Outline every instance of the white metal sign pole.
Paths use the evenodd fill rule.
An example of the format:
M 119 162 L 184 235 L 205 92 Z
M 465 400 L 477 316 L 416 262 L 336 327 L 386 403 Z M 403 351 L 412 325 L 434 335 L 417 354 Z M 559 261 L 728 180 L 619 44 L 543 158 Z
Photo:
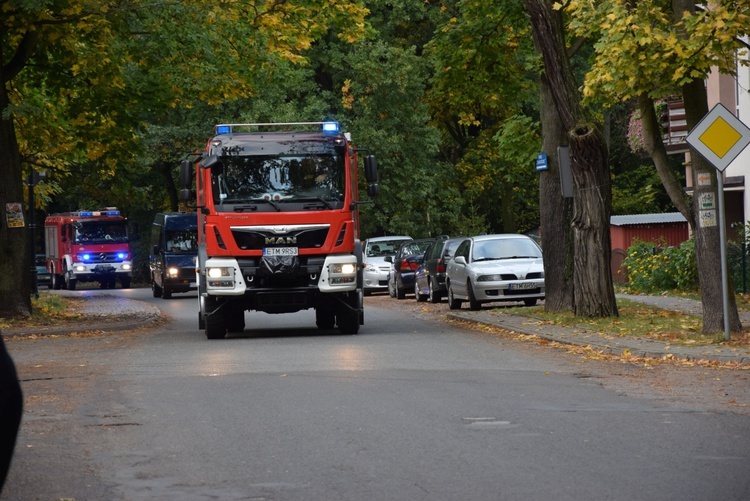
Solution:
M 729 305 L 728 280 L 725 225 L 724 200 L 723 172 L 719 171 L 717 176 L 718 182 L 718 220 L 720 236 L 720 254 L 721 264 L 722 286 L 723 317 L 724 321 L 724 337 L 727 341 L 731 340 L 729 317 Z

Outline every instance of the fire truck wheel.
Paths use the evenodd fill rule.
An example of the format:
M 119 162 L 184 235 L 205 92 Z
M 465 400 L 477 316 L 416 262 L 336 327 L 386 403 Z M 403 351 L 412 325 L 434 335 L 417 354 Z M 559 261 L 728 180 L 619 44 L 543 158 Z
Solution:
M 131 277 L 121 277 L 120 280 L 121 288 L 125 289 L 130 288 L 131 284 Z
M 226 324 L 228 332 L 243 332 L 245 328 L 244 308 L 241 303 L 230 304 L 226 314 Z
M 225 311 L 221 311 L 217 314 L 210 314 L 216 309 L 217 305 L 216 300 L 209 297 L 206 300 L 206 314 L 204 318 L 205 330 L 206 337 L 209 339 L 224 339 L 227 330 L 226 327 Z
M 52 287 L 54 290 L 58 290 L 62 289 L 63 285 L 63 279 L 62 275 L 61 275 L 54 273 L 52 275 Z
M 339 306 L 337 314 L 337 322 L 341 334 L 350 335 L 357 334 L 360 326 L 359 315 L 358 294 L 351 294 L 345 299 L 346 303 L 352 308 L 343 305 Z
M 318 328 L 322 330 L 326 330 L 334 328 L 335 324 L 335 312 L 327 308 L 320 307 L 316 309 L 316 324 Z
M 162 294 L 163 299 L 171 299 L 172 295 L 172 291 L 165 287 Z
M 73 278 L 72 277 L 71 279 L 69 274 L 67 274 L 65 279 L 66 283 L 66 289 L 69 290 L 75 290 L 77 282 L 77 279 Z
M 155 283 L 152 278 L 151 286 L 152 290 L 152 293 L 153 297 L 157 298 L 162 297 L 162 292 L 163 294 L 162 288 Z

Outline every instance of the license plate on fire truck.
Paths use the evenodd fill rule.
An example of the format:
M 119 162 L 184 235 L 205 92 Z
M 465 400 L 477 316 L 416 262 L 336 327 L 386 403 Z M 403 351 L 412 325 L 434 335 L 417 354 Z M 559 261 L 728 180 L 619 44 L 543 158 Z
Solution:
M 263 256 L 298 256 L 298 247 L 267 247 L 263 249 Z

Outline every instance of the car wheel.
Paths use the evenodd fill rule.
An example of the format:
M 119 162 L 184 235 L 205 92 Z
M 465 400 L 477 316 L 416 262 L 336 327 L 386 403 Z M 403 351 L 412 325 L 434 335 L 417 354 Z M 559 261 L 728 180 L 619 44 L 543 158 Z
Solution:
M 395 298 L 396 296 L 396 294 L 392 286 L 390 280 L 388 283 L 388 291 L 389 295 L 391 298 Z
M 418 285 L 415 280 L 414 292 L 415 296 L 417 302 L 425 302 L 427 298 L 427 296 L 421 293 L 421 292 Z
M 405 292 L 404 288 L 399 288 L 397 282 L 394 286 L 395 290 L 395 297 L 398 299 L 405 299 L 406 295 L 406 290 Z
M 428 288 L 429 292 L 428 297 L 430 302 L 432 303 L 436 303 L 440 302 L 441 298 L 441 294 L 439 292 L 435 291 L 432 280 L 428 280 Z
M 481 309 L 481 303 L 476 299 L 471 282 L 467 280 L 467 291 L 469 299 L 470 310 L 476 311 Z
M 461 307 L 462 301 L 458 299 L 456 299 L 453 293 L 452 287 L 451 287 L 449 283 L 447 287 L 448 289 L 448 303 L 449 309 L 455 310 L 456 309 L 460 309 Z
M 535 306 L 537 302 L 537 299 L 533 298 L 529 299 L 524 299 L 524 301 L 523 301 L 525 306 L 530 307 Z

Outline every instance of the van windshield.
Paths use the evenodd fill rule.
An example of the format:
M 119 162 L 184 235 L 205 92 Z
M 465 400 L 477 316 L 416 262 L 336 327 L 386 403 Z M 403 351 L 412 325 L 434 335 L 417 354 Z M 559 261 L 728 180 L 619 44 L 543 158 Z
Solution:
M 196 254 L 198 246 L 197 241 L 197 234 L 195 229 L 181 229 L 179 230 L 169 230 L 165 232 L 166 246 L 167 252 L 182 253 L 187 253 Z

